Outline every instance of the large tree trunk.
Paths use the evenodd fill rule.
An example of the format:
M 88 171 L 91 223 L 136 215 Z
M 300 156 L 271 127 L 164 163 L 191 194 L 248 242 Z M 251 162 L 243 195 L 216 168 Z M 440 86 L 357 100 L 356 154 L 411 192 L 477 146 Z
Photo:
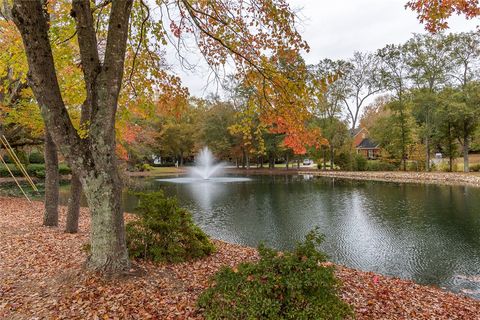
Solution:
M 133 0 L 116 0 L 111 2 L 111 6 L 104 62 L 100 63 L 90 1 L 86 0 L 73 1 L 71 14 L 76 20 L 78 40 L 87 96 L 86 103 L 91 105 L 91 117 L 87 129 L 88 137 L 80 137 L 72 124 L 63 100 L 57 78 L 48 32 L 47 12 L 43 7 L 41 1 L 15 0 L 12 12 L 15 23 L 21 33 L 29 66 L 29 84 L 39 104 L 43 118 L 54 142 L 60 149 L 74 171 L 81 176 L 82 186 L 88 202 L 92 217 L 91 230 L 91 253 L 87 265 L 92 269 L 112 273 L 129 269 L 129 262 L 126 248 L 123 215 L 121 207 L 121 185 L 116 165 L 115 146 L 115 122 L 118 98 L 122 82 L 130 13 Z
M 43 223 L 44 226 L 58 226 L 58 209 L 59 187 L 59 180 L 58 159 L 57 148 L 48 130 L 45 130 L 45 145 L 44 149 L 45 165 L 45 209 Z
M 82 190 L 81 182 L 78 174 L 74 173 L 73 172 L 71 180 L 70 195 L 68 206 L 65 232 L 70 233 L 77 233 L 78 231 L 80 205 Z
M 123 211 L 121 207 L 121 196 L 122 188 L 120 179 L 115 164 L 108 163 L 104 163 L 103 167 L 91 172 L 87 172 L 82 180 L 83 189 L 91 211 L 91 235 L 90 239 L 91 249 L 91 253 L 88 259 L 88 265 L 91 269 L 108 272 L 116 272 L 124 270 L 129 264 L 125 241 L 125 231 L 124 226 Z
M 70 194 L 68 205 L 66 224 L 65 232 L 70 233 L 77 233 L 78 229 L 80 209 L 80 204 L 82 192 L 82 188 L 81 183 L 80 176 L 78 172 L 72 170 Z M 82 106 L 80 124 L 81 127 L 85 127 L 87 125 L 91 115 L 91 109 L 90 111 L 91 104 L 88 99 Z

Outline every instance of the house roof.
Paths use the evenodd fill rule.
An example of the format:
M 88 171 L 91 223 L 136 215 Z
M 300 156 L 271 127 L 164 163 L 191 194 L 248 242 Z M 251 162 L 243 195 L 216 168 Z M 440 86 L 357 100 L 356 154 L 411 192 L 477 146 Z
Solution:
M 366 127 L 358 127 L 354 129 L 350 129 L 350 131 L 349 129 L 351 136 L 352 137 L 354 138 L 362 132 L 364 132 L 368 135 L 369 133 Z
M 377 149 L 379 148 L 379 144 L 375 142 L 368 138 L 364 138 L 356 147 L 358 149 Z
M 352 137 L 354 137 L 360 133 L 364 128 L 362 127 L 357 127 L 359 128 L 350 129 L 350 133 Z

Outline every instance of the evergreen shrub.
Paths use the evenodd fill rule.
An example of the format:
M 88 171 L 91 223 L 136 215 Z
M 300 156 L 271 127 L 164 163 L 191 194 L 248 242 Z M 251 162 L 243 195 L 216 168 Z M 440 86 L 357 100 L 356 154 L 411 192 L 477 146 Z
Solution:
M 198 306 L 203 312 L 206 319 L 343 319 L 353 315 L 352 308 L 338 297 L 340 282 L 335 278 L 333 266 L 326 264 L 326 256 L 315 248 L 323 239 L 316 229 L 308 234 L 304 242 L 298 244 L 292 252 L 280 252 L 267 248 L 262 245 L 258 248 L 260 256 L 260 261 L 253 263 L 242 263 L 237 268 L 223 267 L 212 279 L 214 285 L 201 294 L 198 301 Z
M 180 262 L 192 259 L 204 257 L 214 252 L 215 248 L 207 236 L 199 227 L 194 224 L 191 214 L 185 209 L 180 207 L 176 199 L 163 196 L 165 195 L 160 191 L 151 193 L 138 193 L 139 198 L 138 213 L 138 219 L 126 224 L 128 252 L 132 258 L 151 260 L 155 262 Z

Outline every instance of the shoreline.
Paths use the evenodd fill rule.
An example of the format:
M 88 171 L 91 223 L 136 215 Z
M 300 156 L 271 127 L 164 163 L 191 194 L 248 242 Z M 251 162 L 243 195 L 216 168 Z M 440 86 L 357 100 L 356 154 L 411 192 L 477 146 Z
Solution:
M 196 298 L 209 284 L 209 278 L 223 265 L 233 266 L 241 262 L 254 261 L 258 258 L 256 249 L 212 239 L 218 249 L 216 253 L 204 259 L 177 264 L 154 264 L 147 262 L 134 262 L 133 266 L 141 272 L 136 275 L 107 281 L 83 269 L 86 253 L 82 248 L 88 240 L 89 222 L 88 209 L 82 208 L 80 219 L 80 231 L 77 235 L 63 233 L 66 207 L 60 207 L 60 228 L 42 228 L 43 202 L 35 201 L 31 204 L 19 198 L 0 197 L 0 238 L 0 318 L 28 319 L 32 317 L 76 319 L 102 317 L 129 319 L 139 318 L 186 319 L 203 319 L 195 307 Z M 436 287 L 419 285 L 414 282 L 335 265 L 337 277 L 343 282 L 340 292 L 341 297 L 353 306 L 357 319 L 453 319 L 472 319 L 480 314 L 480 301 L 461 294 L 456 294 Z
M 302 170 L 297 174 L 302 175 L 309 175 L 334 178 L 368 181 L 394 182 L 403 183 L 431 184 L 446 185 L 455 185 L 475 187 L 480 187 L 480 173 L 465 173 L 443 172 L 412 172 L 390 171 L 382 172 L 378 171 L 316 171 Z
M 316 169 L 310 170 L 304 167 L 299 168 L 292 168 L 288 169 L 282 168 L 271 169 L 267 168 L 253 168 L 249 169 L 237 168 L 226 168 L 225 173 L 229 174 L 254 175 L 310 175 L 324 177 L 366 181 L 394 182 L 401 183 L 433 184 L 446 185 L 461 185 L 473 187 L 480 187 L 480 172 L 463 173 L 455 172 L 425 172 L 381 171 L 323 171 Z M 150 171 L 140 172 L 127 172 L 126 177 L 153 177 L 185 175 L 188 172 L 186 168 L 175 168 L 174 170 L 163 172 Z M 0 185 L 11 184 L 15 183 L 11 177 L 0 177 Z M 71 175 L 65 175 L 60 177 L 60 181 L 70 181 Z M 17 177 L 18 182 L 26 182 L 26 179 L 22 177 Z M 37 178 L 32 178 L 36 182 L 42 181 Z

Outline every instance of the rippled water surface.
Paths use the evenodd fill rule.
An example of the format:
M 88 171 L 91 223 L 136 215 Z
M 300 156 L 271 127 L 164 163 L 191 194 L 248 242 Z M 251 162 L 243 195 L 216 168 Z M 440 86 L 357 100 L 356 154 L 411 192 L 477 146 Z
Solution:
M 182 204 L 192 210 L 196 222 L 212 237 L 244 245 L 255 246 L 262 242 L 279 249 L 290 249 L 311 229 L 318 226 L 326 238 L 323 248 L 334 262 L 355 268 L 413 280 L 423 284 L 431 284 L 480 298 L 480 189 L 468 187 L 349 181 L 329 178 L 305 178 L 301 176 L 254 176 L 248 181 L 203 181 L 192 183 L 174 183 L 164 179 L 146 179 L 141 182 L 144 189 L 153 190 L 163 189 L 168 195 L 176 195 Z M 131 211 L 137 202 L 134 196 L 125 195 L 125 207 Z

